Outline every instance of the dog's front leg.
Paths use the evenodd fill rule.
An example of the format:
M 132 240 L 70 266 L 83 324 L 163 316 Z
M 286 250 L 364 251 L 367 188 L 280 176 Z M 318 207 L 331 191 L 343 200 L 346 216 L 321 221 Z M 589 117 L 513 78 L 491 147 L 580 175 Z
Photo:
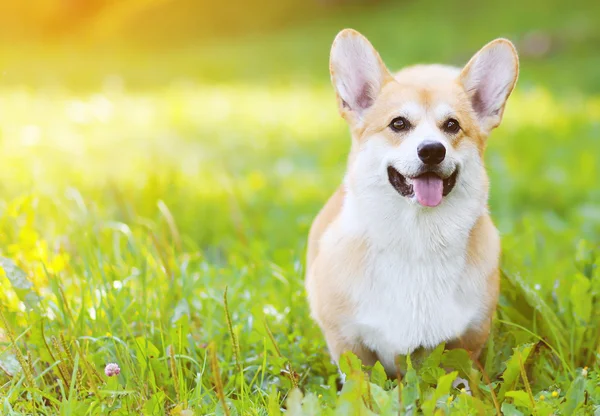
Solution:
M 344 359 L 343 354 L 348 351 L 349 351 L 356 355 L 360 360 L 363 366 L 373 366 L 377 361 L 377 355 L 371 350 L 366 347 L 359 341 L 349 341 L 340 335 L 338 331 L 327 331 L 325 335 L 326 340 L 331 357 L 335 364 L 337 365 L 342 384 L 345 382 L 346 375 L 340 370 L 340 360 Z

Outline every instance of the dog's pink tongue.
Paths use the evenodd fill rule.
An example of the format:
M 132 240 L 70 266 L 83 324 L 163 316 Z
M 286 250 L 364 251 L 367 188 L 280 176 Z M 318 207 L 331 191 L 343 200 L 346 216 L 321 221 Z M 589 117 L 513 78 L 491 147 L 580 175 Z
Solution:
M 441 203 L 443 195 L 443 180 L 436 175 L 427 174 L 413 179 L 413 186 L 416 197 L 419 203 L 424 206 L 435 207 Z

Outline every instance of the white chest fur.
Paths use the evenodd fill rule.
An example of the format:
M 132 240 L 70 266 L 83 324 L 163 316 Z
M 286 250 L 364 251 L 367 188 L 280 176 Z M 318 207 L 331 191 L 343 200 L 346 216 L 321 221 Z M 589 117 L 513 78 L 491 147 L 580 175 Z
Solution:
M 485 292 L 486 288 L 484 275 L 467 261 L 467 248 L 469 233 L 479 215 L 483 212 L 483 207 L 466 206 L 457 214 L 455 205 L 448 204 L 438 207 L 433 216 L 419 208 L 410 206 L 392 222 L 386 204 L 371 208 L 372 213 L 356 207 L 361 204 L 348 197 L 340 220 L 349 226 L 340 228 L 351 234 L 359 234 L 367 240 L 367 250 L 362 269 L 347 289 L 347 295 L 355 306 L 351 315 L 346 318 L 343 327 L 345 338 L 361 343 L 375 352 L 387 371 L 393 373 L 395 368 L 394 359 L 399 354 L 406 354 L 420 347 L 432 348 L 442 342 L 458 338 L 470 325 L 478 323 L 483 317 Z M 357 221 L 356 214 L 361 211 L 362 221 Z
M 366 346 L 377 353 L 379 358 L 387 369 L 394 369 L 394 357 L 399 354 L 406 354 L 421 346 L 428 348 L 433 347 L 444 341 L 455 339 L 463 333 L 471 322 L 477 319 L 480 306 L 477 300 L 483 295 L 477 286 L 469 284 L 469 277 L 465 275 L 464 256 L 441 259 L 432 258 L 422 261 L 412 261 L 391 251 L 373 255 L 369 261 L 367 274 L 360 284 L 354 287 L 352 295 L 357 306 L 354 316 L 348 321 L 348 329 Z

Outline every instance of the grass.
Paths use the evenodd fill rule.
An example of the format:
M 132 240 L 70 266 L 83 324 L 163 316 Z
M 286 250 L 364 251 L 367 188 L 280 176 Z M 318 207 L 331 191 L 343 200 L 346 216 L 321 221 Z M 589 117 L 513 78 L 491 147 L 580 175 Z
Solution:
M 335 414 L 491 414 L 584 415 L 600 413 L 600 186 L 600 77 L 597 72 L 599 27 L 590 23 L 594 11 L 547 6 L 535 13 L 535 3 L 496 10 L 484 5 L 461 4 L 441 11 L 426 2 L 376 8 L 371 11 L 332 17 L 269 35 L 159 52 L 119 51 L 94 65 L 73 59 L 80 50 L 61 47 L 39 58 L 30 50 L 3 54 L 8 72 L 0 92 L 0 266 L 0 406 L 2 414 L 121 415 L 150 414 L 277 414 L 285 408 L 292 415 Z M 330 363 L 321 333 L 309 317 L 303 286 L 305 238 L 313 216 L 342 178 L 349 141 L 347 129 L 337 115 L 333 93 L 327 82 L 327 50 L 336 30 L 351 25 L 368 35 L 392 68 L 426 59 L 460 63 L 491 38 L 505 34 L 523 45 L 530 30 L 538 29 L 553 39 L 551 51 L 540 57 L 522 55 L 522 75 L 501 127 L 491 135 L 486 158 L 491 181 L 490 209 L 503 238 L 502 293 L 490 341 L 478 368 L 463 353 L 438 351 L 426 358 L 413 357 L 401 382 L 386 380 L 377 366 L 367 379 L 353 356 L 342 361 L 349 379 L 339 395 L 335 385 L 338 370 Z M 455 372 L 445 376 L 441 368 L 449 366 L 472 381 L 473 397 L 449 387 Z M 121 375 L 107 378 L 102 370 L 110 362 L 119 363 Z M 48 64 L 41 70 L 27 63 L 36 59 Z

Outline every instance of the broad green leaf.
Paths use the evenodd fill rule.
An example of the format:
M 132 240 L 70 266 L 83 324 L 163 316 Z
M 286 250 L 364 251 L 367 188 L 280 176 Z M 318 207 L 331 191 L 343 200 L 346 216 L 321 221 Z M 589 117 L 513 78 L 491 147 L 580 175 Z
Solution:
M 373 367 L 371 371 L 370 379 L 372 383 L 376 384 L 380 387 L 384 387 L 387 380 L 387 375 L 383 366 L 378 360 Z
M 458 375 L 458 371 L 454 371 L 439 378 L 437 386 L 435 393 L 438 398 L 449 394 L 452 387 L 452 384 Z
M 446 344 L 445 343 L 441 343 L 434 349 L 428 354 L 423 363 L 423 368 L 430 367 L 439 367 L 442 359 L 443 353 L 444 353 Z
M 399 391 L 399 386 L 397 386 L 387 392 L 390 399 L 388 403 L 387 407 L 380 409 L 382 415 L 395 415 L 399 414 L 401 407 Z
M 527 392 L 522 390 L 517 390 L 515 391 L 510 391 L 506 392 L 505 397 L 513 398 L 513 403 L 517 406 L 526 408 L 530 410 L 532 405 L 530 398 Z
M 360 381 L 355 380 L 347 377 L 343 385 L 339 396 L 347 401 L 353 402 L 356 401 L 360 401 L 364 392 L 362 390 L 360 385 Z
M 352 373 L 351 377 L 347 377 L 339 397 L 338 403 L 338 407 L 336 410 L 336 414 L 343 414 L 345 413 L 340 413 L 340 409 L 351 409 L 353 411 L 344 414 L 352 415 L 369 415 L 373 414 L 365 405 L 363 398 L 364 398 L 368 390 L 367 382 L 364 378 L 360 379 L 359 375 L 356 373 Z
M 534 345 L 530 343 L 521 345 L 513 349 L 513 355 L 506 363 L 506 368 L 502 376 L 503 380 L 498 396 L 498 401 L 503 401 L 506 393 L 514 388 L 520 376 L 520 361 L 524 365 L 532 350 Z
M 370 388 L 371 396 L 376 405 L 380 412 L 387 408 L 391 399 L 389 392 L 386 391 L 381 387 L 375 384 L 371 383 Z
M 302 405 L 303 415 L 310 416 L 318 416 L 321 414 L 321 410 L 317 396 L 313 392 L 308 392 L 302 401 Z
M 477 398 L 465 393 L 462 393 L 457 395 L 452 405 L 451 415 L 461 415 L 467 416 L 474 415 L 485 414 L 486 405 Z
M 550 416 L 555 415 L 556 412 L 554 408 L 550 403 L 543 401 L 537 401 L 536 404 L 536 412 L 537 416 Z
M 577 409 L 584 403 L 585 395 L 585 386 L 586 380 L 583 376 L 578 376 L 571 384 L 565 396 L 565 402 L 561 406 L 561 410 L 563 414 L 568 415 L 574 414 Z
M 466 350 L 462 349 L 452 349 L 444 352 L 441 361 L 444 367 L 454 370 L 458 371 L 460 376 L 468 379 L 471 373 L 472 367 L 472 362 Z
M 432 386 L 434 386 L 439 378 L 446 374 L 446 373 L 442 368 L 438 367 L 431 367 L 433 368 L 428 368 L 424 370 L 421 374 L 421 377 L 424 382 Z
M 425 401 L 422 406 L 422 409 L 425 415 L 432 415 L 436 407 L 439 400 L 449 395 L 451 390 L 453 381 L 455 380 L 458 375 L 458 371 L 454 371 L 440 377 L 437 381 L 437 386 L 432 396 Z
M 357 412 L 353 404 L 345 401 L 338 401 L 337 405 L 336 403 L 335 414 L 337 416 L 344 416 L 353 415 Z
M 341 372 L 347 375 L 347 376 L 354 372 L 362 372 L 362 365 L 360 360 L 355 354 L 350 351 L 345 351 L 340 357 L 339 361 L 339 365 Z
M 425 348 L 421 347 L 416 349 L 410 353 L 410 357 L 413 368 L 419 373 L 423 365 L 432 352 Z
M 515 405 L 505 402 L 504 402 L 501 407 L 502 415 L 505 416 L 525 416 L 522 412 L 517 409 Z
M 442 343 L 428 354 L 428 356 L 424 359 L 420 368 L 418 372 L 423 381 L 431 385 L 435 385 L 440 377 L 446 373 L 440 366 L 445 347 L 445 343 Z

